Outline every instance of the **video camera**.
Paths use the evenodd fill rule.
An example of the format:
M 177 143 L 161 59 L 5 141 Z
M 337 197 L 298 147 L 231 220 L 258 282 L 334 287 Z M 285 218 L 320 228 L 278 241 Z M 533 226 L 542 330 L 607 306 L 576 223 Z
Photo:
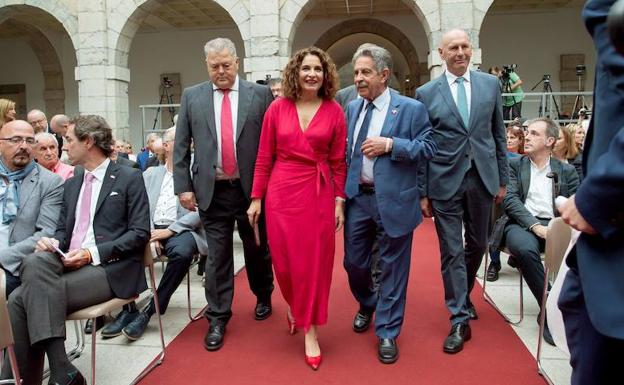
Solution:
M 503 65 L 503 69 L 502 74 L 501 76 L 502 80 L 506 81 L 509 80 L 511 73 L 515 72 L 516 67 L 517 69 L 517 64 L 510 64 L 508 65 Z
M 168 78 L 170 77 L 163 77 L 162 84 L 165 88 L 171 88 L 173 85 L 173 81 Z
M 577 65 L 576 68 L 576 75 L 578 76 L 582 76 L 584 73 L 586 69 L 586 66 L 584 65 Z

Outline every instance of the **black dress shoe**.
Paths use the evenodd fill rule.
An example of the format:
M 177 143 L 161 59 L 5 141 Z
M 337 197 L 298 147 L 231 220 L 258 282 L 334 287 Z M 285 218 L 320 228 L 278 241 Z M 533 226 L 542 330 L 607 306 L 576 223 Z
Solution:
M 370 311 L 361 307 L 360 307 L 359 311 L 355 315 L 353 323 L 353 330 L 357 333 L 362 333 L 366 331 L 369 327 L 373 316 L 373 311 Z
M 102 338 L 112 338 L 118 336 L 122 334 L 122 330 L 136 318 L 139 313 L 138 311 L 130 312 L 128 310 L 124 309 L 117 315 L 115 320 L 104 328 L 101 333 Z
M 96 318 L 96 332 L 101 329 L 104 325 L 105 324 L 105 320 L 104 316 L 101 316 Z M 85 325 L 84 330 L 85 334 L 91 334 L 93 330 L 92 320 L 88 319 Z
M 468 310 L 469 316 L 471 320 L 478 320 L 478 315 L 474 306 L 475 305 L 470 305 L 468 308 Z
M 500 264 L 490 263 L 487 270 L 486 276 L 486 280 L 489 282 L 493 282 L 498 280 L 499 276 L 499 271 L 501 270 L 501 266 Z
M 214 351 L 218 350 L 223 346 L 226 329 L 225 325 L 221 323 L 217 323 L 213 326 L 212 324 L 209 328 L 204 340 L 204 346 L 206 350 L 210 351 Z
M 378 357 L 381 362 L 385 364 L 391 364 L 397 361 L 398 357 L 398 347 L 394 338 L 379 338 L 378 349 Z
M 267 302 L 258 301 L 255 308 L 255 312 L 254 316 L 255 320 L 264 320 L 268 318 L 272 313 L 272 307 L 270 302 L 271 301 Z
M 464 323 L 459 323 L 452 326 L 451 330 L 444 342 L 443 349 L 444 352 L 452 354 L 460 352 L 463 348 L 464 342 L 470 340 L 471 336 L 471 329 L 469 325 Z
M 143 335 L 151 317 L 146 312 L 142 312 L 125 327 L 122 329 L 122 334 L 131 341 L 135 341 L 139 339 Z
M 69 377 L 69 381 L 67 382 L 61 383 L 54 381 L 51 380 L 48 384 L 49 385 L 87 385 L 87 382 L 83 375 L 78 371 L 75 372 L 67 375 Z

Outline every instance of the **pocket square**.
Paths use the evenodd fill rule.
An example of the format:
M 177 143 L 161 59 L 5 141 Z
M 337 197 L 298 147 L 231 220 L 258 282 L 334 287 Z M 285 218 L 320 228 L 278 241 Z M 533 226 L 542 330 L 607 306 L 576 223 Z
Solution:
M 109 196 L 115 196 L 119 195 L 119 193 L 115 191 L 112 191 Z

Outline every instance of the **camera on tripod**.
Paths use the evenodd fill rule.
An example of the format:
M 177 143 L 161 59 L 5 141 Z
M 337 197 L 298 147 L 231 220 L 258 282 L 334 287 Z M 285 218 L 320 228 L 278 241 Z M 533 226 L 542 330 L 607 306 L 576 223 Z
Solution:
M 517 69 L 517 64 L 510 64 L 508 65 L 503 65 L 503 69 L 502 74 L 501 76 L 502 80 L 508 80 L 510 77 L 511 73 L 515 72 L 516 67 Z
M 577 65 L 576 68 L 576 75 L 578 76 L 582 76 L 584 73 L 586 69 L 586 66 L 584 65 Z
M 545 83 L 550 83 L 551 75 L 549 74 L 544 74 L 542 80 Z
M 169 88 L 173 87 L 173 81 L 168 78 L 170 77 L 163 77 L 162 84 L 165 88 Z

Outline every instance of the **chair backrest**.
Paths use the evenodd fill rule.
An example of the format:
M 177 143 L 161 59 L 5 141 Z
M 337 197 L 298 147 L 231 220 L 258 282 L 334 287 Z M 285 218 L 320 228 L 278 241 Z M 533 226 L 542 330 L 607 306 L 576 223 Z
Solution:
M 544 263 L 549 270 L 556 277 L 571 239 L 571 227 L 565 223 L 561 217 L 557 217 L 549 222 L 546 239 Z
M 8 346 L 13 344 L 13 337 L 12 330 L 9 318 L 6 297 L 6 281 L 5 272 L 0 268 L 0 350 L 5 348 Z

